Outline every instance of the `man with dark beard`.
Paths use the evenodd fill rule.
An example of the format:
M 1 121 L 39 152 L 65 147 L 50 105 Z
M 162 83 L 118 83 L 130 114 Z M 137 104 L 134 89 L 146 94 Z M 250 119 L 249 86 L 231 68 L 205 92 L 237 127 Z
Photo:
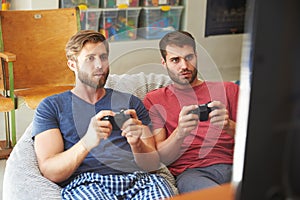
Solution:
M 173 195 L 170 185 L 161 176 L 150 172 L 158 169 L 160 162 L 152 134 L 148 127 L 150 120 L 148 113 L 140 99 L 129 94 L 116 91 L 104 87 L 109 73 L 109 64 L 108 60 L 109 46 L 104 36 L 98 32 L 83 30 L 71 37 L 66 46 L 67 65 L 75 73 L 75 85 L 73 89 L 60 94 L 48 97 L 41 102 L 34 115 L 32 135 L 34 139 L 34 146 L 40 170 L 43 176 L 56 183 L 62 187 L 62 199 L 162 199 Z M 119 127 L 114 127 L 112 119 L 121 109 L 125 110 L 122 115 L 128 117 L 123 124 L 118 123 Z
M 198 79 L 196 43 L 193 37 L 190 33 L 182 31 L 176 31 L 167 34 L 161 39 L 159 45 L 162 58 L 162 64 L 173 81 L 172 85 L 149 92 L 144 99 L 144 105 L 148 109 L 153 125 L 153 132 L 162 162 L 166 164 L 175 177 L 179 193 L 183 193 L 222 184 L 230 181 L 232 169 L 235 128 L 238 96 L 238 86 L 231 82 L 217 82 L 205 81 Z

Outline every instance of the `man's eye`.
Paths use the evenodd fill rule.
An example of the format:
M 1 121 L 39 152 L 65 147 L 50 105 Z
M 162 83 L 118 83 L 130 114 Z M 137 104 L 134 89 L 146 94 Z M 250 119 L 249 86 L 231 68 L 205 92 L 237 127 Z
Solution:
M 87 56 L 87 59 L 89 62 L 94 61 L 95 58 L 93 56 L 89 56 L 88 58 Z
M 186 56 L 185 60 L 188 61 L 189 61 L 193 60 L 194 56 L 193 54 Z
M 174 63 L 178 63 L 179 62 L 179 58 L 171 58 L 171 62 Z
M 105 54 L 103 55 L 101 55 L 100 58 L 103 62 L 104 61 L 108 60 L 108 56 Z

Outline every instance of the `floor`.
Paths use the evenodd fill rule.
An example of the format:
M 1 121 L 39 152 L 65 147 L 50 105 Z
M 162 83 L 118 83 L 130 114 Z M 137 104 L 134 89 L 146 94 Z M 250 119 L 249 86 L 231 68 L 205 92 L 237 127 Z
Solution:
M 19 109 L 16 111 L 17 129 L 17 140 L 21 137 L 26 128 L 32 120 L 33 115 L 34 111 L 29 109 L 24 105 L 21 105 Z M 5 169 L 6 164 L 6 160 L 5 159 L 1 159 L 3 160 L 0 160 L 0 200 L 2 200 L 3 184 L 3 177 Z M 5 140 L 4 117 L 2 113 L 0 113 L 0 114 L 0 140 Z

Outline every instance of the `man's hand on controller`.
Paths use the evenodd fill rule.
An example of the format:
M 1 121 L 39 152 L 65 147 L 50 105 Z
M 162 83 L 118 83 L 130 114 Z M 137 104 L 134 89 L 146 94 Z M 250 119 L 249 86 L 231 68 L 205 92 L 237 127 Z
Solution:
M 103 117 L 106 116 L 113 116 L 114 114 L 112 111 L 108 110 L 103 110 L 98 113 L 92 118 L 91 117 L 90 123 L 88 129 L 86 133 L 81 140 L 82 143 L 85 148 L 89 151 L 93 148 L 99 145 L 101 139 L 107 139 L 110 135 L 112 130 L 112 126 L 110 122 L 106 120 L 102 120 Z
M 142 135 L 145 127 L 144 126 L 140 120 L 138 118 L 135 110 L 131 109 L 127 109 L 129 110 L 124 111 L 124 114 L 130 115 L 132 117 L 126 121 L 125 122 L 122 126 L 121 128 L 122 132 L 122 136 L 126 137 L 127 138 L 127 142 L 131 145 L 137 145 L 140 140 L 140 138 Z

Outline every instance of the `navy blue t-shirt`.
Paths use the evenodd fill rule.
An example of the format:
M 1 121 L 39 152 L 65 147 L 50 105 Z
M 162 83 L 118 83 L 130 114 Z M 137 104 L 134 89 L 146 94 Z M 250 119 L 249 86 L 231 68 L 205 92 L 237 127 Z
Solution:
M 94 105 L 88 103 L 76 96 L 70 91 L 48 97 L 43 100 L 39 105 L 34 115 L 32 134 L 33 138 L 38 134 L 44 131 L 55 128 L 60 128 L 64 142 L 64 149 L 66 150 L 70 148 L 80 140 L 85 134 L 88 128 L 91 118 L 97 113 L 102 110 L 111 110 L 118 113 L 121 109 L 135 109 L 139 119 L 146 125 L 150 125 L 150 119 L 148 113 L 140 99 L 130 94 L 124 93 L 110 89 L 106 89 L 106 95 Z M 107 174 L 119 174 L 130 173 L 141 169 L 136 164 L 130 147 L 125 137 L 121 136 L 121 131 L 117 130 L 112 132 L 109 138 L 105 140 L 101 140 L 100 144 L 90 152 L 83 162 L 69 179 L 59 184 L 63 187 L 70 182 L 74 177 L 84 172 L 97 172 L 104 175 Z

